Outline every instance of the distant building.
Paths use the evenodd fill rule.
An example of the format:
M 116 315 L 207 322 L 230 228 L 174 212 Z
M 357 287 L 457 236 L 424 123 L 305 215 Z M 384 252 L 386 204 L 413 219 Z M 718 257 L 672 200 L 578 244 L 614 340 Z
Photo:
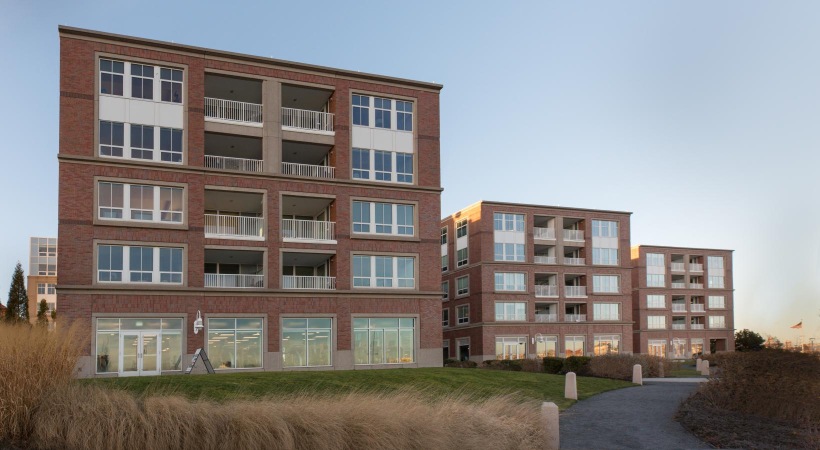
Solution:
M 30 237 L 30 255 L 26 289 L 28 298 L 28 304 L 29 318 L 32 323 L 36 321 L 40 300 L 46 300 L 49 310 L 49 320 L 51 320 L 51 312 L 56 310 L 57 300 L 56 290 L 57 278 L 57 238 L 47 237 Z

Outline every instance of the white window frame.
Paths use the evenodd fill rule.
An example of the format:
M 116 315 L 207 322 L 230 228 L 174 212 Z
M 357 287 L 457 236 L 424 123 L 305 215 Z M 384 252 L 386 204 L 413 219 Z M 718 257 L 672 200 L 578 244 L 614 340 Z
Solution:
M 351 102 L 351 125 L 358 126 L 374 129 L 390 130 L 400 132 L 412 133 L 414 125 L 413 122 L 413 115 L 416 108 L 415 101 L 353 92 Z M 376 126 L 376 111 L 387 111 L 390 123 L 390 127 Z M 367 120 L 367 124 L 355 124 L 354 118 L 360 116 L 362 111 L 366 113 Z M 399 129 L 398 119 L 399 115 L 403 115 L 405 126 Z M 385 107 L 383 102 L 377 109 L 377 99 L 390 102 L 389 107 Z M 407 129 L 407 121 L 409 115 L 409 129 Z M 409 111 L 405 109 L 408 103 L 410 107 Z M 359 110 L 359 115 L 355 114 L 357 107 Z M 402 106 L 401 111 L 399 108 L 399 102 Z
M 709 309 L 726 309 L 725 302 L 725 296 L 721 295 L 717 296 L 713 296 L 709 295 L 708 298 L 708 305 Z
M 647 287 L 665 287 L 665 274 L 656 274 L 646 273 L 646 283 Z
M 466 296 L 469 295 L 469 276 L 464 276 L 456 278 L 456 297 Z M 461 280 L 464 280 L 465 287 L 463 289 L 458 285 L 461 284 Z
M 496 336 L 495 341 L 496 358 L 500 358 L 503 360 L 515 360 L 520 359 L 519 356 L 523 354 L 525 359 L 527 354 L 527 336 Z M 515 354 L 515 358 L 511 358 L 512 354 L 508 355 L 505 351 L 510 348 L 517 348 L 522 350 Z M 500 343 L 502 352 L 500 355 L 496 352 Z
M 465 248 L 458 249 L 456 253 L 457 267 L 467 266 L 469 262 L 469 247 L 463 247 Z
M 468 222 L 467 218 L 457 222 L 456 225 L 456 238 L 458 238 L 469 235 L 468 234 Z
M 725 276 L 717 276 L 709 275 L 707 279 L 708 281 L 708 288 L 722 289 L 725 288 Z
M 357 158 L 352 158 L 351 165 L 351 178 L 355 180 L 365 180 L 383 183 L 404 184 L 409 185 L 414 183 L 415 173 L 414 167 L 415 161 L 415 154 L 411 153 L 354 147 L 351 151 L 351 155 L 353 156 L 355 152 L 365 152 L 367 155 L 367 161 L 368 167 L 361 167 L 357 168 L 355 165 Z M 389 154 L 390 170 L 376 170 L 376 152 Z M 401 158 L 401 165 L 406 169 L 403 172 L 398 170 L 399 164 Z M 407 171 L 408 165 L 408 157 L 410 172 Z
M 183 157 L 185 146 L 185 135 L 184 130 L 174 128 L 139 124 L 135 123 L 97 120 L 97 128 L 100 138 L 97 148 L 97 153 L 101 158 L 122 159 L 136 161 L 146 161 L 158 163 L 181 165 L 183 161 Z M 148 127 L 152 128 L 153 137 L 151 146 L 139 147 L 131 147 L 132 126 Z M 114 124 L 123 126 L 123 141 L 122 145 L 116 145 L 112 143 L 104 143 L 102 137 L 102 123 L 109 123 L 113 128 Z M 102 147 L 122 149 L 122 156 L 114 155 L 105 155 L 102 151 Z M 172 148 L 163 148 L 162 141 L 162 137 L 163 131 L 170 132 L 171 140 L 170 144 Z M 133 150 L 151 151 L 151 159 L 145 158 L 133 157 Z M 181 137 L 181 144 L 182 148 L 177 151 L 173 147 L 174 138 L 173 137 L 175 132 L 179 132 Z M 167 155 L 170 155 L 170 160 L 163 158 Z
M 525 230 L 525 215 L 523 214 L 495 212 L 493 217 L 494 219 L 494 231 L 521 232 L 522 234 Z
M 593 351 L 596 356 L 600 355 L 598 352 L 598 348 L 601 343 L 610 343 L 609 347 L 610 351 L 600 354 L 616 354 L 620 353 L 621 337 L 620 335 L 593 335 Z M 617 349 L 614 351 L 612 351 L 612 342 L 617 342 Z
M 457 324 L 460 325 L 468 324 L 470 322 L 469 318 L 469 314 L 470 304 L 464 304 L 456 306 Z
M 495 272 L 494 275 L 495 290 L 498 291 L 521 292 L 526 292 L 527 284 L 526 274 L 522 272 Z
M 707 266 L 708 270 L 717 269 L 724 269 L 724 258 L 721 256 L 707 256 Z
M 615 266 L 619 265 L 619 250 L 616 248 L 594 247 L 593 246 L 592 251 L 593 258 L 591 262 L 595 265 L 606 265 Z
M 647 316 L 647 329 L 667 329 L 666 322 L 666 316 L 660 315 L 662 316 Z
M 721 316 L 708 316 L 708 321 L 709 329 L 725 329 L 726 325 L 725 316 L 719 315 Z
M 504 301 L 502 302 L 495 302 L 495 321 L 527 321 L 527 302 L 520 302 Z M 500 307 L 503 309 L 500 315 L 498 309 Z M 507 311 L 510 307 L 514 310 L 511 312 Z
M 137 245 L 130 246 L 128 245 L 108 244 L 97 244 L 97 258 L 95 271 L 96 275 L 96 282 L 102 284 L 152 284 L 175 285 L 182 285 L 184 280 L 185 266 L 185 251 L 183 247 L 161 246 Z M 122 259 L 121 270 L 104 270 L 100 269 L 100 247 L 118 247 L 122 248 Z M 131 252 L 131 248 L 138 249 L 148 248 L 152 249 L 151 271 L 131 270 L 130 266 Z M 179 254 L 181 271 L 165 271 L 161 270 L 161 256 L 162 250 L 178 250 Z M 121 277 L 121 281 L 100 280 L 100 272 L 119 272 Z M 138 274 L 151 274 L 151 281 L 131 281 L 131 273 Z M 178 277 L 179 281 L 161 281 L 163 276 Z M 172 253 L 171 258 L 175 257 Z
M 449 308 L 443 308 L 442 311 L 442 327 L 446 327 L 449 326 Z
M 509 243 L 494 243 L 494 261 L 502 261 L 525 262 L 525 244 Z
M 242 369 L 258 369 L 264 367 L 264 355 L 267 342 L 264 333 L 265 325 L 265 321 L 263 317 L 242 317 L 220 316 L 208 317 L 208 326 L 207 331 L 208 335 L 213 332 L 227 333 L 233 331 L 234 340 L 234 345 L 233 358 L 238 360 L 237 337 L 237 332 L 245 332 L 258 331 L 260 342 L 260 366 L 248 367 L 230 367 L 225 369 L 229 370 Z M 243 329 L 237 328 L 236 323 L 236 319 L 256 319 L 260 321 L 261 325 L 261 329 L 251 329 L 253 328 Z M 212 328 L 210 324 L 211 320 L 234 320 L 234 325 L 233 329 L 227 328 Z M 223 368 L 218 367 L 214 367 L 215 370 L 220 370 Z M 210 348 L 207 349 L 210 353 Z M 206 341 L 208 339 L 206 334 Z
M 620 277 L 616 275 L 593 275 L 593 293 L 620 293 Z M 614 281 L 614 289 L 613 286 L 613 279 Z
M 184 70 L 180 68 L 169 67 L 153 63 L 137 62 L 133 62 L 107 57 L 100 57 L 98 66 L 97 75 L 100 84 L 99 95 L 124 98 L 148 102 L 183 105 L 185 83 L 184 76 Z M 152 85 L 152 99 L 146 99 L 139 97 L 133 97 L 132 86 L 132 78 L 148 79 L 148 77 L 132 75 L 131 65 L 149 66 L 153 68 Z M 119 75 L 123 76 L 123 91 L 122 95 L 101 92 L 102 88 L 102 75 L 105 73 Z M 162 100 L 162 82 L 169 82 L 181 84 L 179 102 Z M 123 73 L 117 73 L 102 70 L 102 61 L 111 61 L 113 66 L 114 62 L 123 64 L 124 68 Z M 162 71 L 163 69 L 172 71 L 172 79 L 174 71 L 182 73 L 181 80 L 177 80 L 162 78 Z
M 666 296 L 661 294 L 650 294 L 646 296 L 646 305 L 647 309 L 666 309 Z M 650 301 L 650 299 L 657 300 L 659 297 L 661 301 L 661 306 L 653 306 L 653 302 Z
M 352 267 L 353 265 L 353 289 L 415 289 L 416 265 L 416 258 L 411 256 L 372 255 L 357 254 L 353 256 Z M 370 273 L 368 277 L 360 276 L 356 276 L 356 263 L 368 258 Z M 400 263 L 406 264 L 411 261 L 412 265 L 413 273 L 411 278 L 403 277 L 399 277 L 399 269 Z M 381 276 L 377 276 L 378 272 L 378 265 L 389 263 L 391 272 L 389 277 Z M 364 283 L 366 280 L 366 284 L 356 284 L 357 282 Z
M 595 321 L 617 321 L 621 320 L 621 303 L 610 303 L 598 302 L 593 304 L 593 317 Z M 611 310 L 614 305 L 615 313 L 614 319 L 612 315 L 612 311 L 608 311 L 604 315 L 604 306 Z
M 99 180 L 97 184 L 97 216 L 98 220 L 125 222 L 153 223 L 183 224 L 185 215 L 185 188 L 173 186 L 151 185 L 135 184 L 115 181 Z M 149 210 L 132 208 L 131 201 L 131 188 L 152 189 L 153 207 Z M 103 189 L 107 186 L 111 191 L 112 205 L 117 203 L 114 201 L 113 186 L 122 186 L 123 199 L 121 199 L 122 207 L 108 206 L 101 205 Z M 174 191 L 180 191 L 180 211 L 161 209 L 164 205 L 162 199 L 165 192 L 169 193 L 173 203 Z M 151 212 L 151 220 L 131 218 L 133 213 L 138 211 Z M 120 210 L 121 217 L 103 217 L 102 210 Z M 179 220 L 162 220 L 165 215 L 172 217 L 178 216 Z
M 665 267 L 665 255 L 662 253 L 646 253 L 646 267 Z
M 442 301 L 448 301 L 449 299 L 449 280 L 446 280 L 441 283 L 442 295 Z
M 606 220 L 592 219 L 592 237 L 606 237 L 619 238 L 619 225 L 618 221 Z
M 351 218 L 353 225 L 352 229 L 354 234 L 402 236 L 410 237 L 415 236 L 416 209 L 416 205 L 412 204 L 399 203 L 377 202 L 358 200 L 353 200 L 353 209 L 366 207 L 368 212 L 367 222 L 362 221 L 356 222 L 353 214 L 351 212 Z M 390 223 L 381 222 L 377 222 L 377 209 L 389 207 L 390 213 Z M 399 223 L 399 211 L 403 210 L 406 215 L 406 208 L 410 208 L 411 216 L 411 221 L 409 225 Z M 384 231 L 386 226 L 389 232 Z M 355 231 L 358 229 L 368 231 Z

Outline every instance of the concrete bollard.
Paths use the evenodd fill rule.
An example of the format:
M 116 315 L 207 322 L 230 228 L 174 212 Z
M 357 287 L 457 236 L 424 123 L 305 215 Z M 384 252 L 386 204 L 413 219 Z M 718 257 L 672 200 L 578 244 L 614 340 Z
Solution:
M 703 360 L 701 358 L 697 358 L 696 361 L 696 370 L 699 372 L 701 372 L 702 368 L 702 364 Z
M 640 364 L 635 364 L 633 367 L 633 375 L 632 382 L 635 384 L 642 385 L 642 368 Z
M 545 446 L 544 448 L 550 450 L 560 450 L 559 419 L 559 410 L 556 404 L 551 402 L 543 402 L 541 410 L 543 423 L 545 427 L 547 436 Z
M 665 373 L 664 364 L 665 360 L 661 360 L 660 362 L 659 360 L 659 365 L 658 372 L 659 372 L 658 376 L 659 378 L 663 378 L 665 377 Z
M 709 360 L 703 360 L 702 364 L 701 365 L 701 374 L 707 376 L 711 375 L 710 374 L 710 370 L 709 366 L 710 366 Z
M 573 372 L 567 372 L 565 379 L 565 398 L 570 399 L 577 400 L 578 396 L 577 397 L 577 393 L 576 374 Z

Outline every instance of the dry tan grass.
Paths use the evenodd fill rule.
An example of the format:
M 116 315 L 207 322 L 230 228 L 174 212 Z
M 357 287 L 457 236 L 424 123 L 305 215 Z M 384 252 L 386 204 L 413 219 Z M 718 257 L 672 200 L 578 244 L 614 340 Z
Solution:
M 28 325 L 12 325 L 0 324 L 0 442 L 22 442 L 32 432 L 32 419 L 38 408 L 44 395 L 56 389 L 61 389 L 70 382 L 82 342 L 76 328 L 57 332 L 50 332 L 42 327 L 32 327 Z
M 642 377 L 660 377 L 662 366 L 664 376 L 668 376 L 675 367 L 675 363 L 667 359 L 645 355 L 613 354 L 592 357 L 589 363 L 589 369 L 592 376 L 630 381 L 632 381 L 633 367 L 636 363 L 642 365 Z
M 358 449 L 363 448 L 406 449 L 483 448 L 510 449 L 542 448 L 546 438 L 537 403 L 524 403 L 509 397 L 498 397 L 475 403 L 460 397 L 442 398 L 432 401 L 410 392 L 387 394 L 354 394 L 332 397 L 298 396 L 262 399 L 257 401 L 237 400 L 220 403 L 202 400 L 190 401 L 178 396 L 156 396 L 140 399 L 129 393 L 90 386 L 75 385 L 47 400 L 36 415 L 32 447 L 46 449 L 68 448 L 87 449 L 151 449 L 168 448 L 191 449 Z

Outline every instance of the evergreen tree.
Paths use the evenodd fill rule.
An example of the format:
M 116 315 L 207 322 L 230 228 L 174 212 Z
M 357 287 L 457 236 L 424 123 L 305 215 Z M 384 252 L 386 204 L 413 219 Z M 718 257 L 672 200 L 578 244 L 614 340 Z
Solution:
M 28 305 L 28 300 L 26 292 L 23 271 L 20 263 L 18 262 L 14 270 L 7 302 L 7 309 L 5 319 L 8 322 L 28 322 L 29 318 Z
M 48 326 L 48 320 L 47 316 L 48 312 L 48 306 L 46 300 L 42 299 L 39 304 L 39 308 L 37 314 L 37 324 L 41 326 Z
M 735 333 L 735 349 L 740 352 L 745 351 L 754 351 L 763 349 L 763 345 L 765 340 L 760 334 L 748 329 L 743 329 Z

